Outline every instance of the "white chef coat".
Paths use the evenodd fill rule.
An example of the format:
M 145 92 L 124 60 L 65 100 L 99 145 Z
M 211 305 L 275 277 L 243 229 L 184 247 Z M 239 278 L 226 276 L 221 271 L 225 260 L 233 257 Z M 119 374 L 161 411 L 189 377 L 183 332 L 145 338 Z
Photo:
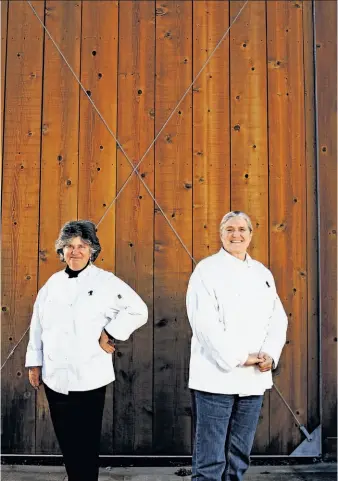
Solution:
M 115 379 L 111 354 L 105 352 L 98 343 L 103 328 L 117 340 L 127 340 L 134 330 L 146 323 L 148 315 L 147 306 L 139 296 L 125 283 L 113 274 L 91 264 L 74 278 L 69 278 L 65 271 L 61 271 L 51 276 L 39 292 L 34 307 L 30 329 L 30 336 L 26 357 L 26 367 L 42 366 L 42 379 L 51 389 L 67 395 L 69 391 L 82 391 L 91 390 L 106 385 Z
M 244 262 L 226 252 L 223 247 L 218 253 L 202 260 L 196 267 L 190 279 L 187 294 L 187 311 L 192 330 L 189 388 L 214 393 L 248 395 L 259 395 L 272 386 L 272 371 L 260 372 L 257 366 L 244 366 L 249 353 L 265 352 L 273 358 L 275 368 L 286 340 L 287 317 L 277 293 L 272 273 L 262 264 L 254 260 L 247 254 Z

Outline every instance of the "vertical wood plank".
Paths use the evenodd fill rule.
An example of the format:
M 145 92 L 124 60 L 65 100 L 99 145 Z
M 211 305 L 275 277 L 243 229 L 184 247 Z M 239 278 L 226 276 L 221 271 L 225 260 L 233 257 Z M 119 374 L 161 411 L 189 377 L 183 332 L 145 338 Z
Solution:
M 193 87 L 193 255 L 197 261 L 216 252 L 220 248 L 219 224 L 224 214 L 230 210 L 230 143 L 229 120 L 229 36 L 227 36 Z M 193 76 L 196 76 L 229 26 L 229 3 L 216 0 L 204 0 L 193 3 Z
M 100 112 L 112 131 L 116 134 L 117 118 L 117 64 L 118 42 L 118 1 L 104 1 L 97 3 L 86 0 L 83 3 L 82 26 L 81 61 L 81 81 Z M 79 218 L 87 218 L 97 223 L 107 210 L 116 193 L 116 145 L 115 141 L 101 120 L 83 91 L 80 91 L 80 141 L 79 190 L 79 201 L 78 212 Z M 115 209 L 113 205 L 100 225 L 98 231 L 102 248 L 102 253 L 96 261 L 97 266 L 111 271 L 115 271 Z
M 308 307 L 307 305 L 308 327 L 308 429 L 311 433 L 320 423 L 319 410 L 319 330 L 318 307 L 318 253 L 317 186 L 316 158 L 315 145 L 315 91 L 314 82 L 315 78 L 314 63 L 314 49 L 313 1 L 303 2 L 304 56 L 305 107 L 305 121 L 306 143 L 305 150 L 307 175 L 306 173 L 307 197 L 307 262 L 308 266 L 307 273 Z
M 60 229 L 64 222 L 77 218 L 78 162 L 79 97 L 79 86 L 71 72 L 48 36 L 45 37 L 44 60 L 42 134 L 40 217 L 39 276 L 39 287 L 41 287 L 53 273 L 66 267 L 59 260 L 55 252 L 54 245 Z M 80 68 L 81 6 L 80 1 L 46 1 L 45 23 L 48 30 L 75 72 L 79 76 Z M 58 453 L 59 449 L 50 418 L 48 404 L 43 390 L 40 390 L 37 397 L 36 451 L 42 454 Z
M 185 292 L 193 264 L 159 211 L 155 209 L 154 319 L 154 439 L 153 452 L 161 454 L 191 454 L 191 417 L 190 396 L 187 389 L 188 379 L 189 347 L 190 333 L 186 316 L 185 301 Z M 192 99 L 189 93 L 157 141 L 155 153 L 155 193 L 158 201 L 191 253 L 192 246 Z M 158 132 L 192 81 L 192 1 L 168 1 L 156 3 L 156 109 L 155 130 Z
M 321 272 L 320 276 L 321 290 L 321 326 L 322 340 L 321 344 L 322 356 L 322 386 L 323 408 L 322 416 L 323 434 L 323 450 L 327 454 L 336 456 L 337 440 L 337 403 L 336 392 L 337 368 L 337 292 L 336 288 L 337 284 L 337 186 L 337 108 L 336 104 L 337 94 L 337 6 L 336 2 L 327 1 L 315 2 L 317 66 L 316 67 L 318 123 L 319 171 L 320 234 L 320 258 Z
M 1 142 L 0 146 L 1 150 L 1 164 L 0 181 L 2 177 L 2 166 L 3 146 L 4 126 L 5 94 L 6 65 L 7 47 L 7 43 L 8 11 L 8 1 L 6 0 L 1 2 Z
M 132 339 L 124 343 L 118 343 L 118 351 L 115 357 L 116 378 L 114 404 L 114 452 L 121 454 L 151 454 L 152 446 L 153 338 L 153 279 L 154 203 L 135 173 L 116 203 L 116 274 L 134 288 L 147 304 L 149 311 L 148 323 L 133 334 Z M 155 17 L 155 1 L 124 1 L 120 3 L 119 17 L 118 104 L 118 138 L 130 159 L 135 165 L 143 155 L 154 138 L 154 129 Z M 150 189 L 154 191 L 154 148 L 141 163 L 140 170 L 141 174 Z M 120 149 L 117 158 L 117 185 L 119 191 L 131 172 L 131 166 Z
M 280 364 L 279 375 L 275 377 L 275 382 L 295 412 L 302 424 L 307 425 L 307 340 L 303 333 L 307 331 L 307 289 L 306 274 L 307 270 L 306 191 L 304 108 L 303 34 L 302 25 L 303 4 L 298 1 L 267 1 L 268 69 L 269 164 L 270 172 L 270 264 L 276 279 L 278 291 L 289 317 L 288 341 Z M 290 454 L 303 438 L 291 415 L 276 393 L 272 390 L 270 405 L 271 418 L 270 437 L 271 441 L 270 446 L 271 452 L 278 454 Z
M 117 66 L 118 44 L 118 1 L 106 1 L 94 2 L 85 0 L 82 4 L 81 81 L 112 131 L 116 134 L 117 104 Z M 97 223 L 108 208 L 116 193 L 116 143 L 93 108 L 82 89 L 80 95 L 79 157 L 79 172 L 78 217 L 82 219 L 89 219 Z M 115 207 L 112 207 L 98 228 L 98 235 L 102 248 L 102 252 L 96 261 L 96 265 L 110 271 L 115 271 Z M 101 440 L 101 454 L 112 454 L 113 438 L 113 384 L 107 388 Z
M 261 1 L 250 1 L 244 9 L 231 30 L 230 52 L 231 134 L 231 210 L 241 210 L 248 213 L 252 220 L 254 231 L 253 239 L 250 248 L 250 255 L 267 266 L 269 262 L 268 207 L 268 157 L 267 134 L 267 79 L 266 56 L 266 3 Z M 269 443 L 269 428 L 270 418 L 269 414 L 270 394 L 266 392 L 253 448 L 254 453 L 260 452 L 264 453 Z M 244 2 L 239 0 L 230 3 L 230 13 L 232 18 L 237 14 Z
M 265 2 L 253 0 L 249 2 L 231 29 L 230 56 L 231 112 L 231 210 L 244 210 L 252 217 L 253 225 L 255 230 L 250 250 L 253 257 L 267 265 L 268 259 L 268 166 L 267 139 L 267 82 L 266 59 L 266 19 Z M 236 16 L 244 1 L 232 1 L 230 11 L 231 17 Z
M 3 271 L 2 276 L 2 308 L 3 318 L 2 341 L 2 356 L 3 360 L 18 341 L 29 324 L 33 303 L 36 297 L 38 281 L 38 244 L 41 110 L 43 41 L 43 32 L 27 2 L 16 1 L 9 4 L 8 42 L 6 80 L 6 110 L 3 171 L 2 252 Z M 29 384 L 24 366 L 27 336 L 6 364 L 2 377 L 2 406 L 3 436 L 2 451 L 16 453 L 35 453 L 35 393 Z M 32 2 L 38 14 L 43 18 L 44 2 Z

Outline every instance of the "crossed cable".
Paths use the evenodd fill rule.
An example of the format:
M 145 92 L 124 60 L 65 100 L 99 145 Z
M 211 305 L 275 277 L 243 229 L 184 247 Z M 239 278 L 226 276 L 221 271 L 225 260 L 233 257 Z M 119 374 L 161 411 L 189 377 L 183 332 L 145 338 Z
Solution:
M 132 170 L 127 178 L 113 199 L 108 205 L 106 210 L 97 223 L 95 227 L 99 227 L 109 211 L 116 202 L 134 174 L 136 174 L 146 190 L 165 219 L 168 225 L 175 235 L 195 266 L 198 263 L 190 252 L 177 231 L 172 224 L 150 189 L 142 177 L 138 169 L 145 158 L 154 145 L 161 134 L 195 83 L 199 78 L 203 71 L 227 36 L 235 22 L 240 16 L 250 0 L 246 0 L 239 10 L 210 54 L 193 80 L 185 91 L 173 110 L 154 138 L 145 152 L 136 165 L 132 161 L 92 99 L 88 94 L 86 89 L 56 42 L 34 8 L 30 0 L 26 0 L 32 11 L 64 61 L 92 106 L 130 165 Z M 293 416 L 299 428 L 310 442 L 312 439 L 305 426 L 301 423 L 284 397 L 274 383 L 276 391 Z M 24 338 L 29 330 L 30 324 L 19 340 L 10 352 L 1 367 L 0 372 L 4 367 Z
M 141 164 L 171 119 L 180 105 L 183 101 L 205 68 L 228 34 L 231 28 L 243 11 L 250 0 L 246 0 L 230 24 L 193 80 L 186 90 L 181 98 L 174 108 L 166 121 L 160 129 L 151 143 L 141 158 L 135 166 L 123 147 L 90 96 L 88 94 L 86 89 L 56 42 L 34 8 L 30 0 L 26 0 L 31 9 L 58 52 L 66 64 L 82 90 L 101 120 L 132 168 L 132 170 L 116 195 L 110 203 L 106 210 L 95 226 L 98 227 L 117 200 L 135 172 L 136 174 L 150 196 L 181 244 L 184 249 L 194 264 L 195 266 L 197 263 L 180 236 L 161 207 L 148 186 L 142 177 L 138 169 Z M 28 327 L 2 364 L 0 371 L 2 370 L 7 362 L 13 354 L 29 330 L 30 326 Z

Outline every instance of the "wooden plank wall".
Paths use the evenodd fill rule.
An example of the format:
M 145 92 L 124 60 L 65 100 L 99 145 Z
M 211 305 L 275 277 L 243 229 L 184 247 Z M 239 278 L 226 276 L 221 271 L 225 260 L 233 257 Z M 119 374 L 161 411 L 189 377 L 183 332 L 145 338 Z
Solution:
M 44 34 L 42 28 L 32 16 L 31 10 L 27 3 L 17 2 L 9 2 L 8 7 L 8 41 L 7 46 L 4 136 L 3 145 L 3 180 L 2 199 L 3 205 L 2 230 L 2 312 L 3 316 L 2 345 L 2 353 L 3 359 L 19 340 L 27 327 L 38 286 L 38 263 L 41 145 L 41 118 Z M 20 344 L 10 362 L 5 365 L 2 378 L 2 409 L 4 437 L 2 443 L 3 451 L 35 453 L 35 427 L 36 393 L 30 389 L 24 366 L 26 342 Z M 44 2 L 32 2 L 39 16 L 44 16 Z
M 336 299 L 333 290 L 336 273 L 332 270 L 336 238 L 333 173 L 336 158 L 334 92 L 336 70 L 330 60 L 334 57 L 335 25 L 329 22 L 336 12 L 335 2 L 318 2 L 315 27 L 312 2 L 297 0 L 250 1 L 191 89 L 187 90 L 245 1 L 201 0 L 93 1 L 83 0 L 32 2 L 37 12 L 86 90 L 81 88 L 25 1 L 2 2 L 2 38 L 3 198 L 2 357 L 3 361 L 27 328 L 36 292 L 51 274 L 62 267 L 54 253 L 54 242 L 64 221 L 76 218 L 88 218 L 96 222 L 103 249 L 96 264 L 116 273 L 138 291 L 149 307 L 149 323 L 119 347 L 114 359 L 117 380 L 107 391 L 101 447 L 102 454 L 183 455 L 191 454 L 191 413 L 189 392 L 187 388 L 190 332 L 185 311 L 185 290 L 194 263 L 182 245 L 198 260 L 219 250 L 218 224 L 229 209 L 247 211 L 255 224 L 251 255 L 271 267 L 290 322 L 287 344 L 274 380 L 302 423 L 311 431 L 320 424 L 318 288 L 321 284 L 323 371 L 323 424 L 326 450 L 335 434 L 332 427 L 335 398 L 333 363 L 336 339 L 333 326 Z M 59 453 L 43 390 L 36 394 L 29 386 L 23 366 L 27 335 L 3 369 L 3 453 L 49 454 Z M 254 448 L 254 454 L 289 455 L 303 439 L 293 419 L 275 391 L 266 394 Z M 320 228 L 322 277 L 318 279 L 316 162 L 315 141 L 315 73 L 317 78 L 320 155 Z M 157 206 L 136 174 L 123 188 L 132 170 L 149 148 L 139 168 L 141 177 L 158 201 Z M 93 101 L 128 156 L 130 164 L 87 98 Z M 314 68 L 313 29 L 317 34 L 317 72 Z M 174 110 L 185 92 L 184 101 Z
M 150 454 L 152 450 L 153 416 L 153 272 L 154 214 L 153 202 L 138 177 L 134 175 L 130 182 L 122 192 L 116 204 L 116 274 L 127 282 L 138 292 L 148 305 L 149 313 L 149 320 L 146 326 L 134 334 L 131 342 L 121 343 L 115 360 L 117 380 L 115 388 L 114 407 L 114 440 L 113 451 L 121 453 Z M 120 4 L 119 13 L 118 82 L 118 111 L 117 132 L 118 138 L 133 165 L 137 163 L 151 143 L 154 137 L 155 75 L 155 2 L 137 2 L 125 1 Z M 154 192 L 154 149 L 151 150 L 140 166 L 141 175 L 150 190 Z M 117 188 L 119 192 L 131 172 L 131 167 L 120 149 L 117 156 Z
M 79 98 L 79 88 L 72 75 L 52 43 L 51 39 L 46 36 L 44 48 L 43 101 L 42 105 L 40 201 L 39 256 L 39 289 L 43 286 L 46 281 L 55 271 L 59 269 L 60 263 L 54 253 L 54 243 L 61 225 L 69 219 L 77 217 L 78 163 Z M 46 5 L 44 20 L 48 30 L 61 49 L 74 70 L 79 76 L 80 68 L 80 50 L 81 8 L 79 2 L 70 2 L 57 3 L 47 0 Z M 48 405 L 43 390 L 37 394 L 36 450 L 44 454 L 58 450 L 58 446 L 50 419 Z
M 7 58 L 7 36 L 8 14 L 8 1 L 4 1 L 1 5 L 1 145 L 1 167 L 2 165 L 2 158 L 3 146 L 2 144 L 3 140 L 4 118 L 4 106 L 5 84 L 6 58 Z M 1 179 L 2 171 L 2 167 L 0 177 Z
M 80 93 L 79 115 L 78 180 L 78 219 L 88 218 L 98 223 L 103 214 L 107 213 L 105 220 L 98 228 L 98 234 L 102 247 L 102 252 L 96 262 L 98 266 L 112 271 L 116 270 L 115 205 L 107 212 L 107 207 L 116 194 L 116 143 L 90 104 L 87 94 L 93 101 L 111 130 L 116 133 L 117 121 L 117 64 L 119 23 L 118 18 L 118 6 L 116 2 L 102 2 L 82 1 L 81 46 L 81 57 L 80 64 L 81 80 L 86 90 L 87 96 L 82 89 Z M 104 453 L 110 450 L 113 443 L 114 390 L 111 384 L 107 389 L 102 432 L 101 448 Z
M 307 425 L 307 339 L 304 333 L 307 329 L 307 313 L 306 210 L 305 128 L 304 117 L 304 80 L 302 14 L 301 4 L 296 2 L 267 2 L 268 33 L 268 70 L 269 138 L 270 196 L 270 264 L 273 272 L 278 272 L 277 285 L 281 298 L 289 317 L 288 342 L 284 352 L 284 361 L 281 366 L 279 376 L 274 380 L 294 409 L 302 424 Z M 292 417 L 280 415 L 270 425 L 270 448 L 282 452 L 288 451 L 301 441 L 301 435 Z M 271 412 L 282 412 L 285 408 L 275 391 L 271 395 Z M 298 366 L 294 370 L 288 366 Z
M 187 349 L 189 334 L 185 311 L 185 288 L 192 269 L 192 262 L 162 215 L 156 205 L 155 210 L 154 269 L 154 436 L 158 441 L 154 447 L 156 453 L 181 454 L 189 454 L 191 447 L 190 397 L 186 388 L 189 353 Z M 192 95 L 190 91 L 157 141 L 155 148 L 155 194 L 159 203 L 188 250 L 192 252 Z M 155 133 L 159 131 L 192 81 L 192 1 L 177 2 L 170 0 L 166 2 L 156 2 L 156 87 Z
M 337 264 L 337 132 L 337 41 L 337 3 L 328 1 L 321 2 L 315 1 L 316 32 L 316 63 L 318 132 L 319 198 L 321 214 L 320 219 L 320 263 L 321 267 L 320 278 L 321 325 L 322 373 L 322 399 L 323 449 L 330 455 L 336 456 L 337 450 L 337 396 L 334 388 L 337 382 Z
M 230 120 L 231 132 L 231 183 L 230 188 L 232 209 L 250 212 L 255 232 L 251 248 L 251 256 L 269 266 L 269 199 L 268 154 L 267 123 L 267 77 L 266 58 L 267 54 L 266 39 L 266 2 L 249 2 L 248 6 L 235 24 L 230 35 L 230 108 L 231 116 Z M 270 396 L 267 391 L 264 401 L 253 451 L 264 452 L 269 444 L 270 408 Z M 243 1 L 231 2 L 230 14 L 233 18 L 243 5 Z

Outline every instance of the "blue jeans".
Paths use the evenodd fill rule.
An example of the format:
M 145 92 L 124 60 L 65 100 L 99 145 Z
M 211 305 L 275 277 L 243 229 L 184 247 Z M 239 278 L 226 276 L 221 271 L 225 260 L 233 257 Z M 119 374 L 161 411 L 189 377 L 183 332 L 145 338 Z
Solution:
M 192 391 L 195 438 L 192 465 L 192 480 L 199 481 L 241 481 L 249 466 L 250 456 L 263 399 L 260 395 L 241 397 L 237 395 L 216 394 L 198 391 Z

